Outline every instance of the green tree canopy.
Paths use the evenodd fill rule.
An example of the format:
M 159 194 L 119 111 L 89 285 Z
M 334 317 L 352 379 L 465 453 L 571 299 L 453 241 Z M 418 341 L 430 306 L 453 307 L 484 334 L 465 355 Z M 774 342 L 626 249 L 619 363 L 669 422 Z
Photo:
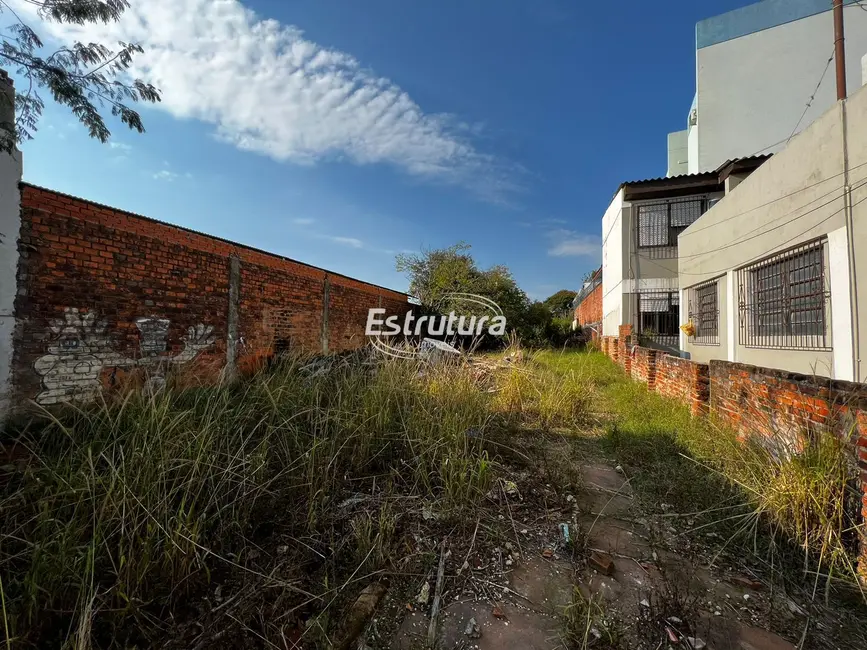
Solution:
M 54 101 L 67 106 L 88 130 L 91 137 L 106 142 L 111 135 L 102 112 L 107 110 L 131 129 L 144 133 L 144 127 L 139 113 L 130 107 L 128 103 L 161 101 L 159 91 L 152 85 L 141 80 L 129 78 L 128 71 L 135 55 L 144 52 L 138 44 L 119 42 L 114 49 L 100 43 L 76 43 L 45 53 L 43 40 L 25 20 L 31 20 L 29 15 L 16 13 L 5 1 L 0 0 L 0 14 L 12 22 L 0 39 L 0 66 L 13 66 L 28 83 L 28 87 L 18 89 L 15 108 L 17 115 L 14 125 L 6 124 L 0 139 L 0 146 L 8 152 L 18 143 L 32 138 L 44 107 L 39 88 L 47 89 Z M 35 20 L 77 24 L 117 21 L 129 5 L 128 0 L 26 0 L 35 10 Z
M 571 308 L 571 303 L 577 294 L 573 291 L 564 289 L 558 291 L 544 300 L 543 303 L 549 310 L 553 314 L 558 314 L 567 311 Z
M 502 310 L 510 325 L 519 322 L 524 316 L 529 304 L 527 296 L 518 286 L 509 270 L 504 266 L 495 266 L 485 270 L 480 269 L 469 252 L 471 247 L 463 241 L 445 249 L 427 250 L 414 254 L 401 254 L 397 256 L 396 265 L 398 271 L 406 274 L 410 281 L 409 292 L 420 300 L 423 305 L 445 312 L 454 311 L 459 314 L 482 315 L 489 313 L 480 305 L 476 311 L 471 302 L 454 298 L 452 294 L 460 293 L 480 295 L 493 300 Z
M 483 307 L 474 308 L 473 303 L 458 299 L 452 300 L 450 294 L 458 293 L 473 294 L 491 299 L 501 308 L 506 319 L 508 330 L 517 332 L 523 341 L 536 344 L 550 342 L 554 331 L 552 310 L 546 303 L 530 301 L 526 293 L 518 286 L 508 267 L 497 265 L 485 270 L 479 268 L 470 253 L 471 245 L 461 242 L 448 248 L 423 251 L 419 254 L 398 254 L 396 262 L 397 270 L 406 274 L 410 281 L 409 292 L 420 300 L 423 305 L 443 313 L 453 311 L 462 315 L 490 315 Z

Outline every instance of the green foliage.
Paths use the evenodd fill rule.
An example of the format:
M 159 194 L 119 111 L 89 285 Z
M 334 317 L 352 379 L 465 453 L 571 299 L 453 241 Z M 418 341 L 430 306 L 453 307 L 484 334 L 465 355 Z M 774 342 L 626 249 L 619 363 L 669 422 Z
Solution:
M 549 309 L 552 314 L 562 314 L 571 310 L 571 304 L 577 294 L 573 291 L 564 289 L 558 291 L 544 300 L 543 304 Z
M 76 43 L 49 53 L 43 53 L 43 42 L 34 29 L 29 26 L 5 2 L 0 4 L 0 14 L 7 12 L 13 21 L 0 45 L 0 60 L 3 64 L 15 66 L 19 74 L 29 81 L 29 89 L 16 95 L 17 118 L 14 126 L 7 124 L 0 138 L 0 148 L 9 151 L 18 143 L 32 138 L 45 105 L 37 89 L 46 88 L 56 102 L 67 106 L 88 130 L 91 137 L 105 143 L 111 134 L 100 111 L 107 106 L 111 114 L 132 129 L 141 133 L 145 130 L 140 116 L 127 102 L 160 102 L 160 93 L 154 86 L 139 79 L 126 81 L 125 73 L 130 68 L 134 55 L 144 52 L 138 44 L 121 42 L 115 51 L 100 43 Z M 29 0 L 40 20 L 81 25 L 89 23 L 117 21 L 129 4 L 128 0 Z
M 518 285 L 507 267 L 498 265 L 485 270 L 479 269 L 469 252 L 471 245 L 461 242 L 448 248 L 422 251 L 418 254 L 401 254 L 397 256 L 396 267 L 399 272 L 406 273 L 410 281 L 410 293 L 416 296 L 424 306 L 443 313 L 453 311 L 460 315 L 490 315 L 482 306 L 475 311 L 471 302 L 449 298 L 450 294 L 459 293 L 473 294 L 490 298 L 501 308 L 506 319 L 508 331 L 516 333 L 525 345 L 538 346 L 552 345 L 561 346 L 571 337 L 571 319 L 557 318 L 551 304 L 565 303 L 567 294 L 569 304 L 575 292 L 559 292 L 544 302 L 532 302 Z

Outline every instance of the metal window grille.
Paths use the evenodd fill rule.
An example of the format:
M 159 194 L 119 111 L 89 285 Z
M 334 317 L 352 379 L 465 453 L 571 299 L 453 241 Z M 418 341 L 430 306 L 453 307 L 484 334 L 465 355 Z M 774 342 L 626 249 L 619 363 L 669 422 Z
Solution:
M 697 345 L 719 345 L 719 320 L 718 297 L 718 282 L 714 280 L 689 288 L 688 293 L 688 315 L 696 329 L 692 342 Z
M 677 347 L 679 343 L 679 293 L 666 291 L 641 292 L 638 297 L 638 308 L 639 338 L 643 341 L 657 344 L 662 346 Z
M 826 282 L 824 261 L 826 240 L 822 239 L 800 246 L 738 270 L 739 304 L 739 339 L 741 344 L 748 347 L 809 350 L 814 349 L 831 349 L 827 323 L 830 295 Z
M 676 257 L 677 251 L 677 238 L 680 233 L 700 217 L 707 210 L 707 203 L 704 198 L 657 203 L 643 204 L 637 206 L 638 247 L 642 249 L 651 249 L 642 252 L 653 257 Z

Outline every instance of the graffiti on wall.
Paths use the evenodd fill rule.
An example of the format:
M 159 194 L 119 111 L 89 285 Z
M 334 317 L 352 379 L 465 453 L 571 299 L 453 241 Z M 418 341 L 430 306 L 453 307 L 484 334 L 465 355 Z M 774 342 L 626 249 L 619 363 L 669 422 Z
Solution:
M 82 312 L 76 308 L 65 308 L 64 318 L 53 321 L 49 326 L 53 337 L 45 355 L 36 360 L 33 368 L 42 378 L 43 389 L 36 398 L 37 403 L 44 405 L 73 401 L 86 402 L 95 399 L 102 390 L 101 375 L 104 369 L 148 368 L 145 389 L 155 391 L 165 386 L 165 371 L 169 366 L 187 363 L 214 343 L 213 327 L 200 324 L 189 328 L 183 339 L 184 349 L 174 356 L 166 355 L 170 320 L 154 317 L 138 318 L 135 323 L 139 331 L 139 356 L 134 358 L 115 351 L 107 334 L 105 320 L 99 320 L 94 311 Z

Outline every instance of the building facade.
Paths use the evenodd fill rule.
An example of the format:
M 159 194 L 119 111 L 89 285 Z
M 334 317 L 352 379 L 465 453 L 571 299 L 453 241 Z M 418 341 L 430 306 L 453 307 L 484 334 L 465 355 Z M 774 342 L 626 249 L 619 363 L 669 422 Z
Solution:
M 703 362 L 718 359 L 852 381 L 865 381 L 862 360 L 867 349 L 860 326 L 867 317 L 867 279 L 858 285 L 857 273 L 867 262 L 867 89 L 862 88 L 848 99 L 835 104 L 753 174 L 741 182 L 716 205 L 678 236 L 681 320 L 695 328 L 689 334 L 681 332 L 681 348 L 691 359 Z
M 716 173 L 710 173 L 624 183 L 620 186 L 602 220 L 603 246 L 602 287 L 602 329 L 605 336 L 617 336 L 620 325 L 631 324 L 646 345 L 671 350 L 678 348 L 679 291 L 677 234 L 704 214 L 712 203 L 723 196 L 724 186 Z
M 696 26 L 696 94 L 687 119 L 687 130 L 669 135 L 669 175 L 683 173 L 683 141 L 686 141 L 686 168 L 689 173 L 700 173 L 715 169 L 725 161 L 780 150 L 792 135 L 802 130 L 836 102 L 832 55 L 834 42 L 832 7 L 830 0 L 765 0 L 700 22 Z M 867 51 L 867 13 L 853 0 L 845 0 L 847 80 L 850 90 L 862 84 L 862 59 Z

